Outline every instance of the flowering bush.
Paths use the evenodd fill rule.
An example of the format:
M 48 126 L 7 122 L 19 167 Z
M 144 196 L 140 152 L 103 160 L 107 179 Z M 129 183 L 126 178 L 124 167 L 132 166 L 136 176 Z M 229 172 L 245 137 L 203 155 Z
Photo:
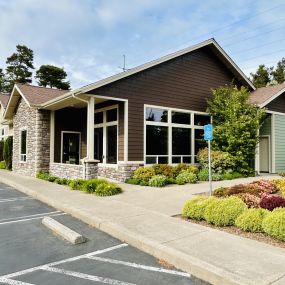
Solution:
M 278 190 L 277 186 L 276 185 L 273 181 L 267 180 L 260 180 L 251 183 L 252 185 L 256 185 L 260 190 L 260 193 L 265 193 L 272 194 L 277 192 Z
M 179 174 L 176 178 L 176 182 L 178 185 L 182 185 L 186 183 L 196 183 L 197 181 L 197 175 L 191 172 L 183 172 Z
M 259 195 L 260 191 L 260 188 L 255 184 L 239 184 L 234 186 L 233 186 L 229 188 L 228 193 L 230 195 L 234 195 L 242 193 L 249 193 L 253 195 Z
M 249 193 L 241 193 L 236 195 L 238 196 L 238 197 L 242 199 L 244 203 L 249 207 L 247 208 L 258 208 L 260 205 L 260 198 L 256 196 Z
M 276 208 L 281 207 L 285 207 L 285 199 L 279 196 L 275 196 L 266 194 L 263 194 L 260 201 L 260 207 L 261 207 L 270 211 L 274 210 Z

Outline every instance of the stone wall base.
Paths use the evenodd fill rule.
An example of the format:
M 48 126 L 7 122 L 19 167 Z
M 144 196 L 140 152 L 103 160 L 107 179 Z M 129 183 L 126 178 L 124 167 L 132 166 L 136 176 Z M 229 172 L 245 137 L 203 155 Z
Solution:
M 84 177 L 84 169 L 83 165 L 66 164 L 56 163 L 50 163 L 49 172 L 50 175 L 68 179 L 79 179 L 79 178 L 83 179 Z

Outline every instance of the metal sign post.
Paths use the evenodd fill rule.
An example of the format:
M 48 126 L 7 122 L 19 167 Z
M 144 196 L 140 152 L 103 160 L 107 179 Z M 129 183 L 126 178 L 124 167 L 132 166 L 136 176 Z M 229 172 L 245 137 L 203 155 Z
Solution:
M 209 191 L 210 197 L 212 194 L 212 182 L 211 159 L 211 141 L 213 138 L 213 128 L 212 124 L 209 124 L 204 126 L 204 140 L 207 140 L 208 142 L 208 158 L 209 176 Z

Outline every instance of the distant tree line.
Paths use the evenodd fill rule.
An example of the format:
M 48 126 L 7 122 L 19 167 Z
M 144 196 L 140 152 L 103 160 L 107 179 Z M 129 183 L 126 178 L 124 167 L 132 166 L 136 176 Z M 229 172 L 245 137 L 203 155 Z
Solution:
M 267 67 L 263 64 L 260 65 L 255 73 L 251 73 L 251 79 L 254 85 L 258 88 L 267 86 L 280 84 L 285 82 L 285 58 L 283 58 L 277 63 L 276 67 Z
M 26 84 L 32 83 L 33 70 L 35 69 L 33 61 L 34 61 L 34 53 L 31 49 L 24 45 L 17 45 L 16 50 L 13 54 L 6 59 L 6 68 L 5 72 L 1 67 L 0 70 L 0 92 L 11 92 L 15 83 L 19 83 Z M 41 65 L 37 71 L 36 69 L 36 74 L 34 77 L 38 85 L 41 86 L 66 90 L 70 89 L 70 82 L 66 80 L 67 74 L 64 69 L 53 65 Z

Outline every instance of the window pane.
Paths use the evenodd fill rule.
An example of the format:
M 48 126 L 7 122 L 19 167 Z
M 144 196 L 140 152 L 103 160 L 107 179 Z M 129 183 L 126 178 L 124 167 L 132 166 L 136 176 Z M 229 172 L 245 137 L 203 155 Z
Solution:
M 79 164 L 79 155 L 80 139 L 80 135 L 77 133 L 63 133 L 63 147 L 62 162 L 65 163 L 75 164 Z
M 172 123 L 181 124 L 188 124 L 189 126 L 191 119 L 190 120 L 190 115 L 189 113 L 177 112 L 172 112 Z
M 203 126 L 209 124 L 210 124 L 210 116 L 206 115 L 201 115 L 195 114 L 194 117 L 194 124 L 198 126 Z
M 191 157 L 183 157 L 183 163 L 191 163 Z
M 21 154 L 26 154 L 26 144 L 27 132 L 28 131 L 24 130 L 22 131 L 21 132 Z
M 200 129 L 195 129 L 195 155 L 197 154 L 199 150 L 206 147 L 207 145 L 207 143 L 204 139 L 204 130 Z
M 181 157 L 179 156 L 173 156 L 172 159 L 172 163 L 181 163 Z
M 107 122 L 117 121 L 117 107 L 116 109 L 112 109 L 107 111 Z
M 103 127 L 99 128 L 95 128 L 94 131 L 94 158 L 102 163 L 103 161 Z
M 168 111 L 166 110 L 155 108 L 146 108 L 146 112 L 145 117 L 146 117 L 146 121 L 165 122 L 169 121 L 168 120 Z
M 168 157 L 158 157 L 158 164 L 168 164 Z
M 156 164 L 156 157 L 146 157 L 146 164 Z
M 103 112 L 98 112 L 100 113 L 95 113 L 95 124 L 99 124 L 103 123 Z
M 107 158 L 107 163 L 117 164 L 117 126 L 110 126 L 108 127 L 107 128 Z
M 172 127 L 172 154 L 175 155 L 191 155 L 191 129 L 185 128 L 178 128 L 174 127 L 173 129 Z
M 147 125 L 146 128 L 146 154 L 149 155 L 167 155 L 168 153 L 168 127 L 154 126 Z

